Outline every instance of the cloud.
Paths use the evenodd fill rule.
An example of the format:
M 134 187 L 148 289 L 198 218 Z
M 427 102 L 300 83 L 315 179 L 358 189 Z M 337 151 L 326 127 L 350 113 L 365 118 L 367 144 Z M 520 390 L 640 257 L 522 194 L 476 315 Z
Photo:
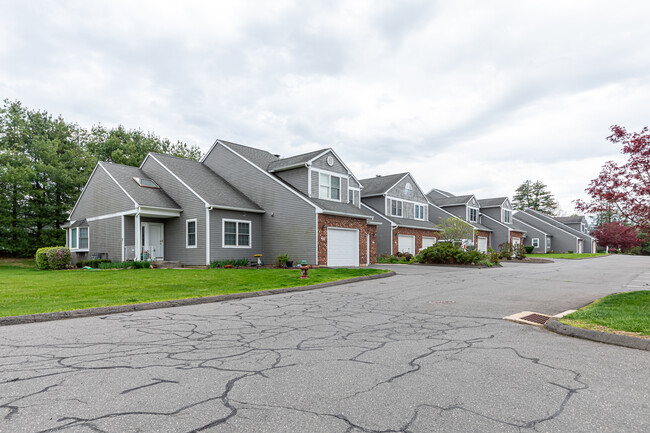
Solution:
M 0 95 L 87 126 L 98 123 L 150 130 L 163 136 L 208 148 L 219 137 L 288 155 L 333 146 L 360 178 L 410 170 L 424 188 L 438 187 L 460 193 L 473 192 L 482 197 L 508 195 L 526 178 L 539 179 L 547 183 L 567 210 L 606 160 L 618 157 L 618 150 L 605 140 L 610 124 L 619 123 L 634 131 L 645 125 L 650 81 L 650 45 L 650 28 L 644 23 L 650 6 L 643 2 L 483 2 L 479 1 L 329 2 L 183 2 L 72 1 L 54 4 L 49 2 L 2 2 L 0 15 Z

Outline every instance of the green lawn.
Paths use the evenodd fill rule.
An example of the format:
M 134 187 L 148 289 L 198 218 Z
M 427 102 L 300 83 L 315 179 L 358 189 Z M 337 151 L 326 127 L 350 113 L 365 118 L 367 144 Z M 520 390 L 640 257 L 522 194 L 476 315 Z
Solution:
M 574 253 L 568 254 L 570 253 L 540 253 L 538 254 L 527 254 L 528 257 L 541 258 L 547 258 L 570 259 L 577 259 L 593 257 L 598 257 L 605 256 L 608 254 L 602 253 L 582 253 L 580 254 Z
M 565 324 L 581 328 L 603 330 L 603 331 L 614 330 L 638 333 L 645 336 L 650 336 L 650 290 L 644 290 L 610 295 L 600 299 L 589 305 L 561 319 Z
M 32 260 L 0 260 L 0 316 L 8 316 L 79 309 L 95 307 L 131 304 L 263 290 L 308 285 L 386 272 L 385 270 L 364 268 L 354 269 L 311 269 L 307 280 L 299 280 L 300 270 L 293 269 L 178 269 L 91 270 L 40 271 L 35 269 Z

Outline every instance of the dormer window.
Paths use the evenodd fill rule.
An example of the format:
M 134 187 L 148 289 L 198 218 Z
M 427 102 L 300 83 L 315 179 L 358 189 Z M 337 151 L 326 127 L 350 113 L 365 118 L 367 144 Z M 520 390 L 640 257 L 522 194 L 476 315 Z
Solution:
M 419 220 L 423 220 L 425 219 L 424 212 L 424 205 L 415 204 L 414 207 L 415 219 Z
M 334 200 L 340 200 L 340 177 L 335 176 L 323 173 L 320 173 L 319 180 L 319 198 Z
M 468 216 L 468 221 L 473 222 L 477 222 L 478 220 L 478 209 L 469 207 L 468 210 L 467 214 Z
M 396 200 L 390 200 L 391 204 L 391 216 L 403 217 L 402 216 L 403 210 L 403 206 L 402 201 Z
M 510 223 L 511 221 L 511 211 L 509 210 L 505 210 L 504 208 L 503 215 L 503 221 L 506 223 Z
M 144 178 L 140 178 L 134 177 L 133 179 L 140 187 L 151 188 L 159 189 L 160 188 L 158 184 L 153 181 L 152 179 Z

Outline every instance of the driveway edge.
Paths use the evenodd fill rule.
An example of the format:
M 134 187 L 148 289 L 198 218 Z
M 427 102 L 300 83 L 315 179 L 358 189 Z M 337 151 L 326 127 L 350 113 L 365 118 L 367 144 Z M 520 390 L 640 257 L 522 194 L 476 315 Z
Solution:
M 122 313 L 202 304 L 228 301 L 287 293 L 313 290 L 351 283 L 390 277 L 396 275 L 395 271 L 390 272 L 322 283 L 312 285 L 248 292 L 237 293 L 167 301 L 161 301 L 117 306 L 99 307 L 85 309 L 15 316 L 0 317 L 0 326 L 7 326 L 20 324 L 35 323 L 67 319 L 97 316 Z
M 599 331 L 573 327 L 562 323 L 555 319 L 551 319 L 546 322 L 544 327 L 549 330 L 567 336 L 585 339 L 598 342 L 626 347 L 636 349 L 650 351 L 650 339 L 644 339 L 623 335 L 607 333 Z

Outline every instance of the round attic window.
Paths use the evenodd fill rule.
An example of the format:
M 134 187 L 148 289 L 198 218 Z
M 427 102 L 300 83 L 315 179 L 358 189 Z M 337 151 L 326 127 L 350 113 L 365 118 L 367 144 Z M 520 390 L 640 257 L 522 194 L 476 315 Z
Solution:
M 329 166 L 333 166 L 334 164 L 334 160 L 333 155 L 332 157 L 331 155 L 327 157 L 327 163 Z
M 412 186 L 408 181 L 405 186 L 405 188 L 407 191 L 411 191 L 412 190 Z

